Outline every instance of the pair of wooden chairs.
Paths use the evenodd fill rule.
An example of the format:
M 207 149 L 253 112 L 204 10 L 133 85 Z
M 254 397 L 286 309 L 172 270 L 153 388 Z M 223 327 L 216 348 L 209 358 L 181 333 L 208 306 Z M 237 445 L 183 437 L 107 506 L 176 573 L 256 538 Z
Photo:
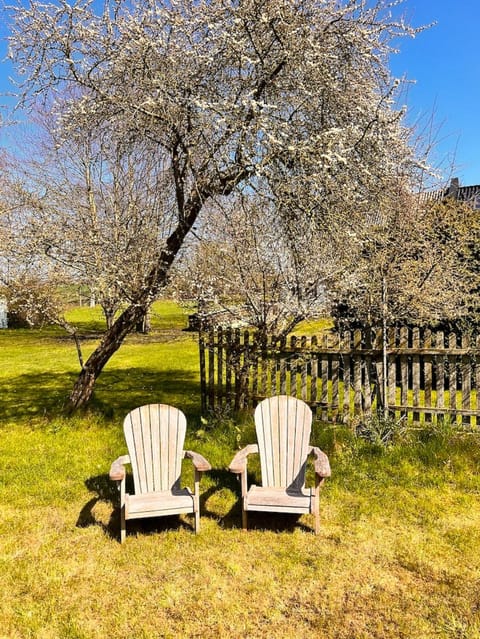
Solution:
M 275 512 L 300 514 L 313 512 L 315 519 L 315 533 L 318 534 L 320 526 L 319 495 L 321 485 L 330 474 L 329 459 L 319 448 L 309 445 L 312 417 L 311 409 L 301 400 L 283 395 L 265 399 L 255 409 L 257 444 L 248 445 L 236 454 L 229 467 L 230 471 L 239 475 L 241 486 L 243 528 L 247 529 L 247 515 L 249 511 Z M 151 404 L 134 409 L 124 419 L 124 432 L 129 453 L 114 461 L 110 470 L 110 478 L 118 482 L 120 491 L 121 543 L 126 539 L 126 520 L 186 513 L 194 514 L 195 532 L 200 530 L 199 486 L 201 473 L 212 469 L 207 460 L 198 453 L 183 450 L 186 428 L 186 417 L 179 409 L 163 404 Z M 247 457 L 253 453 L 260 453 L 262 486 L 247 486 Z M 182 458 L 190 458 L 194 467 L 194 491 L 180 485 Z M 315 487 L 305 488 L 306 459 L 311 455 L 314 459 Z M 134 494 L 126 493 L 126 464 L 131 464 L 134 484 Z

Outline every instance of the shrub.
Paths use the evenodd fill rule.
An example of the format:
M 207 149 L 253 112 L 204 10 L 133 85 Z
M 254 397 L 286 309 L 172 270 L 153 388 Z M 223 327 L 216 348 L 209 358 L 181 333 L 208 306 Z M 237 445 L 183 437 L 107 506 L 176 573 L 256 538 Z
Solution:
M 387 446 L 404 437 L 407 429 L 406 418 L 395 419 L 394 417 L 385 415 L 381 412 L 377 412 L 356 426 L 356 435 L 375 445 Z

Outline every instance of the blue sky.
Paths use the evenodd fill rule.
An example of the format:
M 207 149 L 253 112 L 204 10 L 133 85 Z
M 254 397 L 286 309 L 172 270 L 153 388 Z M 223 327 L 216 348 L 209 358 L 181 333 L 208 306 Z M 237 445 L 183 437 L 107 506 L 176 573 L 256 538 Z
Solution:
M 406 0 L 401 7 L 401 11 L 412 26 L 420 26 L 436 21 L 436 25 L 421 33 L 415 39 L 402 39 L 400 43 L 401 53 L 392 57 L 391 68 L 396 76 L 405 76 L 416 83 L 409 86 L 405 101 L 410 111 L 409 119 L 413 122 L 419 118 L 425 124 L 429 124 L 433 113 L 433 128 L 436 140 L 434 159 L 436 164 L 443 166 L 445 177 L 457 176 L 463 185 L 480 184 L 480 39 L 478 31 L 480 24 L 480 0 Z
M 421 33 L 415 39 L 402 39 L 399 44 L 401 52 L 391 58 L 391 69 L 396 76 L 405 76 L 413 82 L 402 100 L 409 108 L 409 121 L 413 123 L 419 120 L 425 125 L 429 125 L 433 117 L 433 130 L 436 143 L 433 159 L 434 164 L 442 168 L 446 181 L 452 176 L 458 176 L 463 185 L 480 184 L 480 58 L 478 29 L 480 25 L 480 0 L 405 0 L 398 10 L 406 16 L 409 23 L 415 26 L 425 25 L 436 21 L 436 25 Z M 0 91 L 4 90 L 10 67 L 4 63 L 0 67 Z M 5 25 L 1 23 L 0 13 L 0 36 L 5 36 Z M 0 54 L 3 58 L 5 43 L 0 41 Z

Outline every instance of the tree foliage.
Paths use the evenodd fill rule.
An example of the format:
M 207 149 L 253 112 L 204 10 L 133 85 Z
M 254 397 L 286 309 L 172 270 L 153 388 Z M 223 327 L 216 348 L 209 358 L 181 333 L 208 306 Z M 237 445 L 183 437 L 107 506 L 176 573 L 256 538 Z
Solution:
M 384 207 L 380 213 L 360 228 L 350 255 L 350 263 L 346 269 L 348 276 L 332 283 L 332 295 L 342 308 L 338 311 L 340 323 L 355 324 L 409 323 L 416 324 L 456 323 L 475 320 L 477 312 L 475 299 L 478 288 L 478 250 L 480 235 L 480 225 L 477 212 L 467 205 L 450 198 L 440 202 L 422 201 L 412 193 L 406 198 L 399 195 L 394 208 Z
M 174 272 L 170 290 L 188 303 L 194 301 L 206 323 L 219 317 L 223 323 L 242 323 L 255 328 L 266 335 L 279 337 L 288 334 L 300 321 L 326 310 L 325 287 L 324 282 L 339 266 L 337 238 L 320 236 L 315 225 L 304 222 L 301 236 L 286 216 L 282 215 L 268 202 L 251 194 L 243 195 L 223 206 L 209 212 L 210 226 L 202 232 L 197 230 L 197 241 L 187 252 Z
M 135 283 L 125 310 L 120 314 L 84 366 L 70 398 L 73 407 L 88 401 L 100 371 L 165 284 L 172 265 L 195 223 L 208 229 L 214 202 L 253 192 L 301 238 L 309 228 L 347 233 L 361 217 L 378 208 L 379 201 L 400 179 L 411 180 L 415 171 L 415 157 L 402 122 L 402 112 L 395 110 L 396 83 L 389 74 L 388 61 L 394 41 L 415 31 L 390 15 L 388 2 L 313 0 L 243 0 L 239 2 L 175 0 L 133 2 L 129 0 L 107 0 L 101 5 L 90 0 L 36 2 L 15 8 L 10 50 L 21 80 L 21 106 L 32 107 L 41 101 L 53 110 L 62 143 L 76 138 L 107 139 L 113 151 L 121 146 L 131 153 L 152 154 L 160 178 L 162 210 L 171 222 L 153 259 Z M 99 229 L 91 241 L 110 250 L 109 240 Z
M 111 136 L 108 131 L 91 131 L 80 128 L 66 140 L 62 136 L 50 114 L 37 115 L 35 133 L 28 138 L 29 152 L 20 164 L 13 161 L 10 173 L 16 180 L 10 185 L 17 195 L 9 223 L 12 238 L 6 253 L 12 261 L 22 261 L 43 272 L 55 268 L 55 279 L 64 278 L 86 287 L 103 310 L 109 328 L 122 305 L 133 301 L 147 274 L 155 263 L 158 252 L 171 229 L 172 218 L 163 195 L 165 176 L 155 154 L 156 146 L 147 142 L 133 146 Z

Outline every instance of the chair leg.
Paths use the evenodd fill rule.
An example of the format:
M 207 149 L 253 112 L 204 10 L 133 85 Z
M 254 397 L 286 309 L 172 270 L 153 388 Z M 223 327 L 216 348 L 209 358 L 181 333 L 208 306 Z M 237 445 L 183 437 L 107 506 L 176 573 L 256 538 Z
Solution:
M 313 509 L 315 521 L 314 526 L 314 531 L 317 536 L 320 532 L 320 491 L 321 483 L 317 476 L 316 481 L 316 485 L 312 495 L 313 503 Z
M 318 510 L 315 513 L 315 520 L 314 529 L 315 535 L 318 535 L 320 532 L 320 514 Z
M 247 503 L 247 496 L 248 492 L 247 481 L 247 474 L 246 469 L 241 473 L 240 478 L 241 485 L 242 505 L 242 528 L 246 531 L 248 526 Z
M 245 498 L 242 501 L 242 528 L 245 530 L 249 529 L 248 528 L 248 516 L 246 507 Z
M 120 483 L 119 489 L 120 491 L 120 542 L 123 543 L 126 538 L 126 492 L 125 488 L 126 486 L 125 477 Z
M 120 542 L 123 544 L 126 538 L 126 528 L 125 509 L 125 505 L 122 505 L 120 515 Z
M 193 494 L 194 505 L 195 533 L 198 534 L 200 530 L 200 472 L 195 469 L 194 488 L 194 496 Z

